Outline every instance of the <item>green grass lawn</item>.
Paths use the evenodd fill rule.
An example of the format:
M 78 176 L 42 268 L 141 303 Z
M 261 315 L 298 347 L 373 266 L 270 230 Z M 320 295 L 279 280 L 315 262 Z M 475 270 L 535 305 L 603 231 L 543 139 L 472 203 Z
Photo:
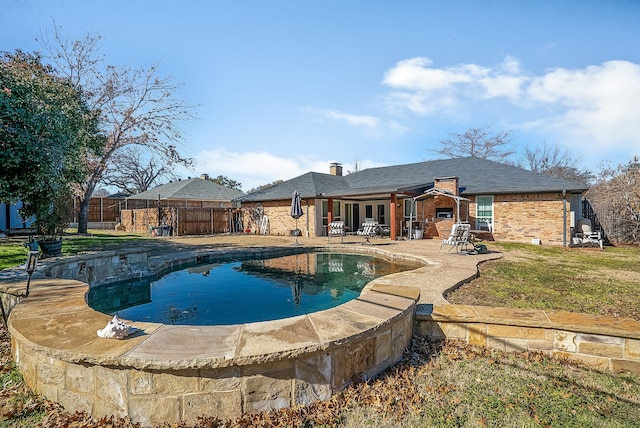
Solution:
M 139 242 L 147 241 L 151 239 L 137 235 L 132 235 L 95 232 L 88 236 L 68 235 L 63 238 L 62 255 L 73 255 L 85 252 L 113 250 L 119 248 L 135 246 Z M 12 268 L 25 263 L 28 253 L 28 249 L 23 246 L 23 242 L 27 242 L 27 237 L 22 238 L 13 238 L 9 240 L 0 241 L 0 269 Z
M 480 277 L 462 286 L 446 297 L 451 303 L 536 309 L 551 309 L 617 317 L 629 317 L 640 321 L 640 247 L 607 247 L 604 251 L 585 249 L 569 249 L 518 244 L 504 244 L 490 243 L 489 248 L 503 252 L 504 258 L 483 264 L 480 269 Z

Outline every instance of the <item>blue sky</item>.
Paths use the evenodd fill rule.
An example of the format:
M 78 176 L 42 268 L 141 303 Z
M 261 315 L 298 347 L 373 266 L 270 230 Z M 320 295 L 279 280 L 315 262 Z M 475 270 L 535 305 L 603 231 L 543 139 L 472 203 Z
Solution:
M 87 33 L 100 34 L 107 62 L 135 67 L 159 64 L 159 74 L 183 85 L 179 96 L 195 108 L 197 119 L 184 124 L 183 153 L 198 160 L 195 170 L 182 175 L 224 175 L 242 183 L 243 191 L 279 179 L 287 180 L 310 170 L 328 173 L 330 162 L 341 162 L 350 171 L 357 160 L 362 168 L 435 159 L 439 140 L 468 129 L 489 126 L 496 132 L 511 130 L 514 150 L 557 144 L 582 160 L 582 165 L 596 171 L 603 160 L 618 165 L 640 154 L 640 0 L 526 1 L 402 1 L 348 0 L 332 1 L 196 1 L 128 0 L 124 1 L 0 0 L 3 19 L 0 28 L 0 50 L 43 51 L 36 38 L 55 23 L 72 38 L 83 38 Z

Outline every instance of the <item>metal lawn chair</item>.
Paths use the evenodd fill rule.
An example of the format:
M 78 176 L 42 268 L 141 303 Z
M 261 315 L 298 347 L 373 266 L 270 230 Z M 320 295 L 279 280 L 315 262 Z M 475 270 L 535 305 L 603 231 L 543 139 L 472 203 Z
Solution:
M 445 245 L 450 246 L 449 251 L 454 248 L 457 252 L 462 250 L 462 249 L 466 250 L 470 244 L 469 238 L 471 225 L 467 224 L 457 223 L 453 225 L 449 238 L 443 239 L 441 246 L 441 250 Z
M 361 229 L 357 231 L 357 235 L 363 236 L 365 240 L 362 244 L 367 244 L 372 245 L 370 239 L 378 234 L 378 222 L 364 222 Z
M 345 225 L 343 221 L 335 221 L 328 224 L 328 241 L 331 242 L 331 239 L 334 237 L 340 236 L 342 240 L 343 244 L 344 242 L 345 230 Z

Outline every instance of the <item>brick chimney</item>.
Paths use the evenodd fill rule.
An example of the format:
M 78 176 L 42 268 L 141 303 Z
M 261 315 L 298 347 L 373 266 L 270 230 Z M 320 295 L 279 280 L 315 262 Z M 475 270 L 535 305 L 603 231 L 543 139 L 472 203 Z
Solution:
M 338 176 L 342 176 L 342 164 L 335 162 L 334 162 L 330 164 L 330 174 L 333 175 Z
M 434 188 L 443 190 L 453 194 L 454 195 L 459 196 L 459 177 L 442 177 L 440 178 L 434 178 Z

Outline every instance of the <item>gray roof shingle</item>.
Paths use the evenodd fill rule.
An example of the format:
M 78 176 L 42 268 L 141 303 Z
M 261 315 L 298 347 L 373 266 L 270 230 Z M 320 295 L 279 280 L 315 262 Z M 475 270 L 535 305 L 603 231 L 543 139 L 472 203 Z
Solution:
M 434 178 L 459 176 L 459 186 L 463 188 L 462 195 L 513 193 L 545 193 L 565 190 L 571 193 L 581 193 L 589 187 L 582 184 L 531 171 L 518 167 L 476 157 L 434 160 L 408 164 L 366 169 L 346 176 L 339 176 L 310 172 L 267 189 L 242 196 L 239 201 L 255 201 L 278 200 L 290 198 L 293 191 L 297 189 L 302 197 L 318 197 L 325 196 L 340 197 L 397 192 L 407 189 L 423 190 L 432 186 Z
M 161 185 L 149 190 L 129 197 L 129 199 L 166 200 L 195 200 L 218 201 L 231 201 L 245 194 L 242 191 L 225 187 L 216 183 L 200 178 L 192 178 L 192 179 L 176 181 Z

